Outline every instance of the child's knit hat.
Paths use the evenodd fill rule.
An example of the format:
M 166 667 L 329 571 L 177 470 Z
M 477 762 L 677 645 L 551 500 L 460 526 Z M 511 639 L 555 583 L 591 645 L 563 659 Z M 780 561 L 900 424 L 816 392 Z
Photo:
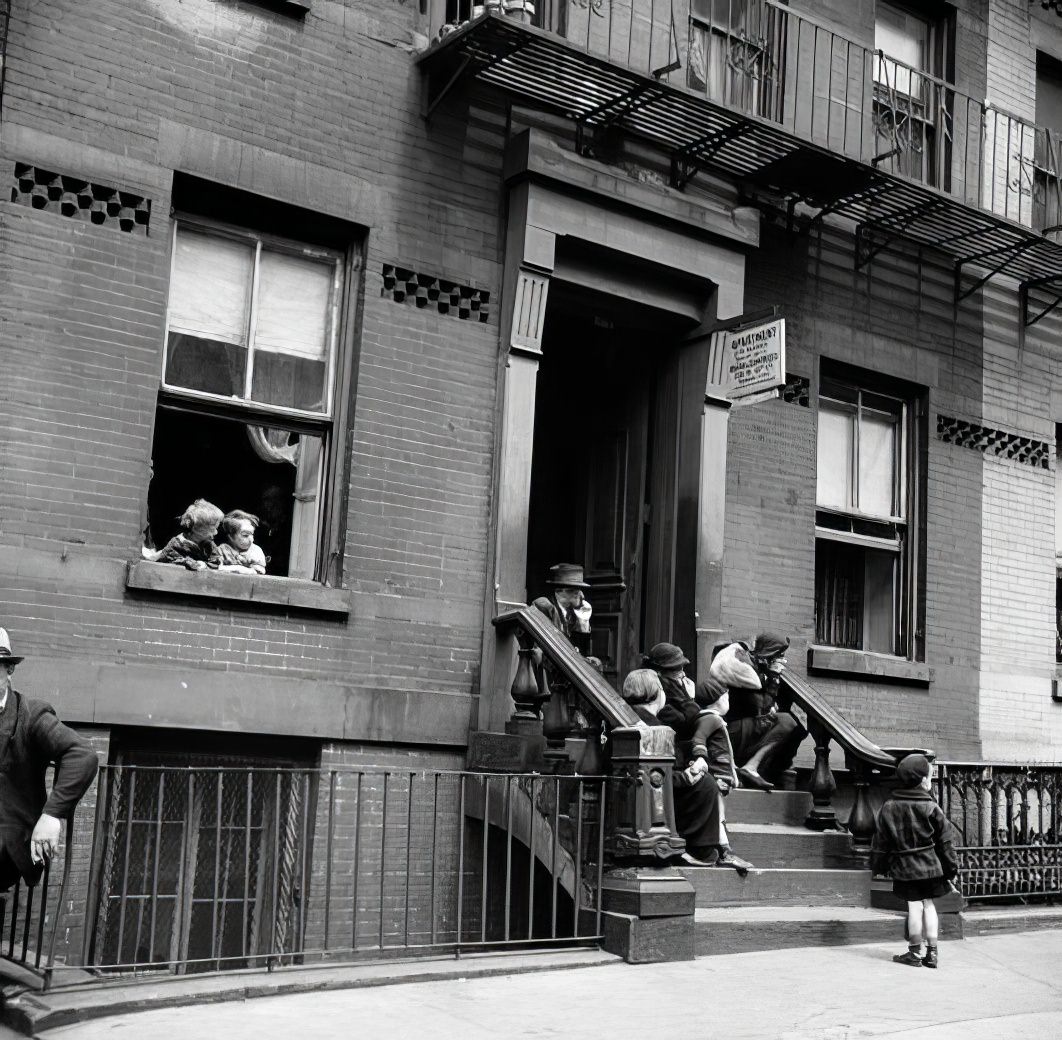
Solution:
M 897 779 L 906 786 L 915 786 L 920 783 L 922 779 L 930 776 L 930 764 L 926 756 L 917 753 L 908 755 L 900 761 L 896 769 Z

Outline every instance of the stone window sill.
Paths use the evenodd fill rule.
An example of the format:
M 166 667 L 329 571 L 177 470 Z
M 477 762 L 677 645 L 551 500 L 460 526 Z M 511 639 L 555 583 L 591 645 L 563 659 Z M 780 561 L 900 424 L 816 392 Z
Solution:
M 181 566 L 143 561 L 129 562 L 125 588 L 156 593 L 246 603 L 261 606 L 349 616 L 351 600 L 350 590 L 330 588 L 313 581 L 276 576 L 221 573 L 209 570 L 191 571 Z
M 884 654 L 822 646 L 811 646 L 808 650 L 808 674 L 836 675 L 860 679 L 867 681 L 896 682 L 927 687 L 934 679 L 933 669 L 923 662 L 917 662 Z

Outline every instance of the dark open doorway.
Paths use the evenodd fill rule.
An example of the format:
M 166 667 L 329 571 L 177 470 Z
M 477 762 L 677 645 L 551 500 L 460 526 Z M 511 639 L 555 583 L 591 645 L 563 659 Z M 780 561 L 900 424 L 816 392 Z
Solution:
M 682 625 L 676 623 L 675 604 L 685 577 L 677 573 L 682 378 L 681 319 L 646 306 L 624 305 L 615 297 L 555 282 L 551 286 L 537 390 L 529 517 L 527 588 L 530 598 L 549 592 L 544 583 L 551 563 L 581 562 L 591 587 L 593 653 L 603 661 L 606 679 L 617 685 L 629 669 L 637 666 L 639 653 L 657 640 L 678 638 Z

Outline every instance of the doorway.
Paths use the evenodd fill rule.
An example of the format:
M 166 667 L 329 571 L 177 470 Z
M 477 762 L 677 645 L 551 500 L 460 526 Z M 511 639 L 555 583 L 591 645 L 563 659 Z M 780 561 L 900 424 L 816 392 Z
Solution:
M 618 688 L 629 669 L 639 666 L 640 653 L 659 640 L 675 640 L 692 648 L 693 622 L 676 615 L 676 604 L 692 597 L 692 577 L 677 566 L 683 540 L 679 525 L 679 479 L 682 462 L 683 352 L 679 344 L 685 323 L 674 315 L 643 305 L 627 304 L 613 296 L 555 281 L 551 284 L 537 388 L 529 511 L 527 588 L 530 599 L 549 593 L 545 583 L 549 566 L 558 562 L 582 563 L 588 584 L 587 598 L 592 605 L 592 653 L 602 660 L 605 678 Z

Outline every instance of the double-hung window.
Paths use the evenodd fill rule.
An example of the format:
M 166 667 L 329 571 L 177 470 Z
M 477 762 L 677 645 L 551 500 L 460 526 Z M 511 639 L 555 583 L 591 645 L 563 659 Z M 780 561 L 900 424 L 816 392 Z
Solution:
M 335 540 L 328 514 L 336 469 L 337 409 L 344 390 L 342 339 L 346 258 L 343 251 L 252 230 L 177 216 L 173 240 L 162 380 L 153 442 L 152 479 L 148 497 L 148 545 L 162 546 L 176 531 L 176 519 L 191 501 L 204 497 L 225 512 L 239 508 L 260 518 L 256 540 L 268 557 L 267 574 L 328 580 L 329 544 Z
M 913 551 L 917 534 L 912 514 L 914 502 L 912 400 L 843 382 L 823 378 L 819 394 L 816 517 L 816 558 L 815 603 L 816 642 L 821 645 L 907 656 L 912 652 L 911 632 L 915 622 Z

